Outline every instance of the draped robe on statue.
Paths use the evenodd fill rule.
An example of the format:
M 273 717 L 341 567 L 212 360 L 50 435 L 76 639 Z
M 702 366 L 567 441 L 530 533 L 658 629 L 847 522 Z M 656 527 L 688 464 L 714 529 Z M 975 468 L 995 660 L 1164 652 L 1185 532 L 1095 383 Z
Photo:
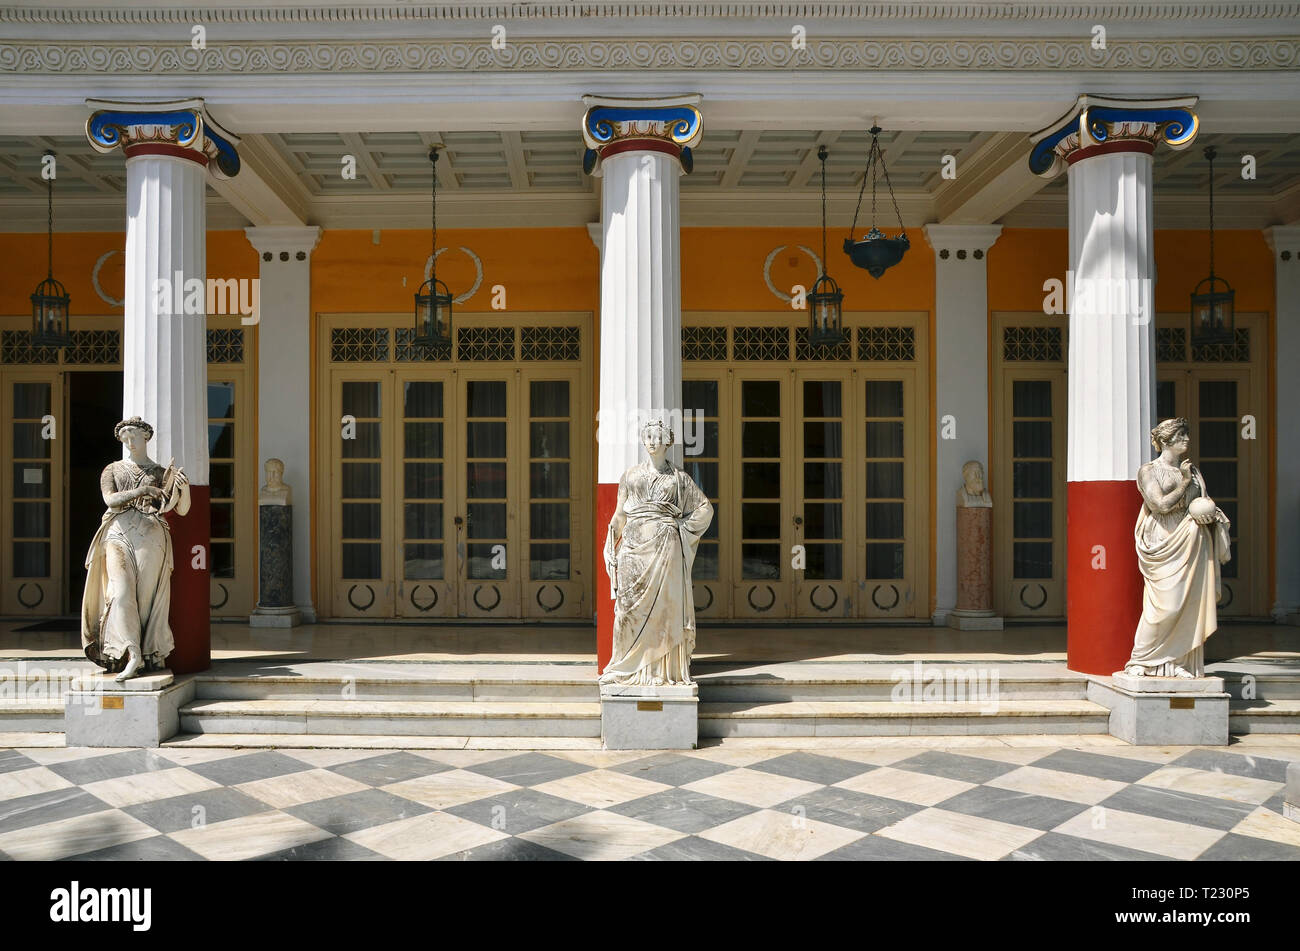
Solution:
M 689 663 L 695 642 L 695 618 L 691 574 L 699 541 L 713 519 L 712 504 L 686 472 L 676 467 L 660 473 L 652 464 L 642 463 L 624 472 L 620 487 L 626 519 L 616 556 L 613 582 L 615 605 L 612 660 L 600 678 L 601 682 L 628 685 L 690 684 Z
M 1193 467 L 1193 479 L 1171 511 L 1162 514 L 1154 511 L 1144 501 L 1134 530 L 1140 570 L 1145 580 L 1142 616 L 1136 632 L 1134 649 L 1128 664 L 1140 665 L 1156 676 L 1170 676 L 1175 664 L 1198 676 L 1203 675 L 1203 644 L 1217 628 L 1217 604 L 1221 591 L 1221 565 L 1231 558 L 1229 527 L 1219 520 L 1202 526 L 1187 511 L 1192 499 L 1209 495 L 1201 473 Z M 1153 473 L 1162 493 L 1171 491 L 1177 484 L 1178 470 L 1156 462 Z
M 109 671 L 120 670 L 125 664 L 128 646 L 135 646 L 147 666 L 161 669 L 175 645 L 169 623 L 170 583 L 173 566 L 173 553 L 169 527 L 164 516 L 157 511 L 158 501 L 141 498 L 107 510 L 89 548 L 85 563 L 88 572 L 82 607 L 82 644 L 87 658 Z M 105 497 L 147 484 L 162 485 L 165 469 L 156 464 L 145 470 L 127 459 L 109 464 L 101 474 L 101 491 Z

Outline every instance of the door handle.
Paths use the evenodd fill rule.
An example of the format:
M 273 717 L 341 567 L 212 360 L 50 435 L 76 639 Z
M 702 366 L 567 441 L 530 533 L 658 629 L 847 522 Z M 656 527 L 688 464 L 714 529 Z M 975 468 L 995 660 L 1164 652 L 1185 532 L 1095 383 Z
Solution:
M 802 516 L 796 515 L 793 518 L 794 525 L 797 527 L 801 527 L 803 522 Z
M 464 519 L 458 515 L 454 517 L 454 521 L 455 525 L 459 528 L 464 524 Z

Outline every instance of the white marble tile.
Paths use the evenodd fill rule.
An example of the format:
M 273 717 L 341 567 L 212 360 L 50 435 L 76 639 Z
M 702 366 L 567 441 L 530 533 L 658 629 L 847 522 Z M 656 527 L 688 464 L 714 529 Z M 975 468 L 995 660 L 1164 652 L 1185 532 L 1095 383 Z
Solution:
M 1166 856 L 1173 859 L 1192 860 L 1196 858 L 1224 835 L 1225 831 L 1098 806 L 1057 826 L 1054 832 Z
M 1126 788 L 1127 783 L 1037 767 L 1031 765 L 1022 767 L 988 781 L 985 785 L 1050 798 L 1089 805 L 1096 804 Z
M 901 770 L 886 766 L 834 784 L 835 786 L 870 795 L 874 795 L 919 805 L 932 806 L 967 790 L 974 788 L 976 784 L 907 770 Z
M 331 836 L 329 832 L 282 812 L 267 812 L 255 815 L 208 824 L 171 833 L 171 838 L 207 859 L 215 861 L 239 861 L 307 844 Z
M 404 861 L 417 861 L 428 860 L 468 850 L 507 837 L 506 833 L 477 823 L 441 812 L 433 812 L 350 833 L 345 838 L 392 859 Z
M 817 790 L 822 787 L 818 784 L 798 779 L 744 768 L 739 768 L 685 784 L 681 788 L 737 802 L 760 807 L 769 807 Z
M 714 746 L 697 750 L 684 755 L 713 762 L 739 767 L 748 766 L 788 752 L 784 750 L 747 749 L 719 746 Z
M 23 755 L 37 763 L 47 765 L 92 758 L 117 753 L 126 752 L 127 748 L 94 748 L 72 747 L 53 747 L 55 748 L 23 749 Z
M 636 819 L 598 810 L 518 835 L 518 837 L 583 860 L 620 860 L 658 847 L 683 837 L 682 833 Z
M 190 747 L 164 747 L 156 750 L 157 755 L 161 758 L 180 766 L 186 766 L 216 761 L 236 756 L 245 755 L 250 751 L 246 749 L 233 749 Z
M 1268 809 L 1261 807 L 1255 810 L 1235 827 L 1231 831 L 1236 834 L 1256 837 L 1293 846 L 1300 847 L 1300 823 L 1275 813 Z
M 46 767 L 39 766 L 0 774 L 0 802 L 58 789 L 71 787 L 73 784 Z
M 1165 766 L 1138 780 L 1138 784 L 1260 805 L 1284 787 L 1284 783 L 1239 776 L 1232 774 L 1175 766 Z
M 284 754 L 300 761 L 319 768 L 324 768 L 377 756 L 384 755 L 385 750 L 369 749 L 294 749 L 282 751 Z
M 41 861 L 56 860 L 158 835 L 158 831 L 119 810 L 106 810 L 29 827 L 0 834 L 0 850 L 19 861 Z
M 602 809 L 673 788 L 667 785 L 609 770 L 595 770 L 555 780 L 532 787 L 538 792 L 563 798 L 598 809 Z
M 864 837 L 863 833 L 784 812 L 765 809 L 700 833 L 698 837 L 779 860 L 811 860 Z
M 490 797 L 519 788 L 513 784 L 461 769 L 447 771 L 387 785 L 380 788 L 388 792 L 420 803 L 435 809 L 441 809 Z
M 88 783 L 81 786 L 85 791 L 111 805 L 118 808 L 139 803 L 195 793 L 219 787 L 219 784 L 181 766 L 169 769 L 155 770 L 112 779 Z
M 879 836 L 924 847 L 981 860 L 996 860 L 1040 837 L 1041 831 L 980 817 L 976 817 L 932 808 L 911 815 L 877 832 Z
M 369 785 L 362 783 L 330 770 L 318 768 L 244 783 L 232 787 L 237 791 L 248 795 L 277 809 L 284 809 L 306 803 L 369 789 Z

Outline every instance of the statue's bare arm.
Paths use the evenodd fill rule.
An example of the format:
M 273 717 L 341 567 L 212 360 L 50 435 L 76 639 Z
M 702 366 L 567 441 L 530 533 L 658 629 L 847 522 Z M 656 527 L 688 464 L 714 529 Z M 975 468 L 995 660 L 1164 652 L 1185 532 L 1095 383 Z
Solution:
M 1190 462 L 1184 461 L 1180 467 L 1180 481 L 1167 493 L 1162 490 L 1158 479 L 1149 463 L 1141 467 L 1138 474 L 1138 486 L 1148 506 L 1158 514 L 1168 514 L 1177 506 L 1192 479 Z

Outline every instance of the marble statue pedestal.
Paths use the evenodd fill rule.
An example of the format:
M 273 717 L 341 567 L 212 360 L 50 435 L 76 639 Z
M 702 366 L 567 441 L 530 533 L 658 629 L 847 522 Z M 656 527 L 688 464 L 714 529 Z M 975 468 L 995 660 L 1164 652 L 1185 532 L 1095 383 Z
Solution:
M 1300 823 L 1300 761 L 1294 761 L 1288 764 L 1286 775 L 1286 784 L 1284 788 L 1283 815 L 1287 818 Z
M 65 699 L 65 723 L 66 745 L 70 747 L 156 747 L 180 731 L 179 708 L 194 698 L 196 690 L 192 678 L 176 684 L 170 670 L 150 672 L 118 684 L 112 674 L 94 673 L 73 680 Z
M 1133 677 L 1123 672 L 1117 672 L 1109 678 L 1099 677 L 1090 678 L 1086 697 L 1110 710 L 1109 733 L 1134 745 L 1228 745 L 1229 695 L 1225 692 L 1223 678 L 1205 677 L 1190 679 L 1151 677 Z
M 698 746 L 698 685 L 628 686 L 606 684 L 600 686 L 602 735 L 604 748 L 610 750 L 688 750 Z
M 292 628 L 302 624 L 302 615 L 300 609 L 295 606 L 281 607 L 268 607 L 259 603 L 249 618 L 249 627 L 280 628 Z
M 1004 619 L 991 610 L 984 612 L 974 612 L 955 609 L 947 615 L 946 623 L 951 628 L 964 631 L 979 630 L 1004 630 Z
M 992 610 L 991 539 L 992 507 L 959 505 L 956 511 L 957 558 L 957 598 L 955 608 L 948 614 L 946 622 L 949 627 L 960 630 L 1003 630 L 1003 619 Z
M 259 506 L 259 602 L 248 620 L 251 627 L 293 628 L 302 624 L 302 613 L 293 600 L 293 508 L 285 496 L 261 499 Z M 269 459 L 268 466 L 279 461 Z

